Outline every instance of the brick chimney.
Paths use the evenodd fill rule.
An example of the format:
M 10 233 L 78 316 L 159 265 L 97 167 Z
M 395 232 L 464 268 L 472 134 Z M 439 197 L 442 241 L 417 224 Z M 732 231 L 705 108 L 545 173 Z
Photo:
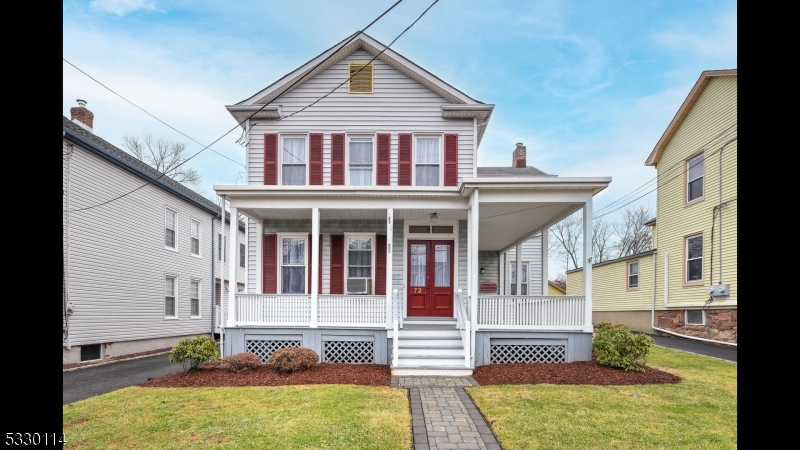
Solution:
M 77 99 L 78 105 L 80 106 L 70 108 L 71 120 L 81 126 L 85 129 L 93 133 L 93 120 L 94 116 L 92 112 L 86 108 L 86 101 L 81 99 Z
M 526 147 L 521 143 L 517 143 L 512 158 L 512 167 L 517 168 L 526 168 Z

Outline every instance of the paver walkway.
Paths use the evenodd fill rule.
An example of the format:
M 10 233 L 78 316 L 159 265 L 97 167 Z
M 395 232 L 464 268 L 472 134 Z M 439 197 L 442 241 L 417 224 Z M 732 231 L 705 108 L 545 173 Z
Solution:
M 392 377 L 391 387 L 407 388 L 409 391 L 412 419 L 414 450 L 460 449 L 475 449 L 500 450 L 501 447 L 480 413 L 464 389 L 466 387 L 480 385 L 471 377 L 438 377 Z

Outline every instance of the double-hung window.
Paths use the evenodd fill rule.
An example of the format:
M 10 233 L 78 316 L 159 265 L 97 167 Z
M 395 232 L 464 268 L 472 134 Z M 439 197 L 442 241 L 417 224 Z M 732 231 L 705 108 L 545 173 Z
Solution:
M 433 136 L 416 136 L 415 161 L 415 185 L 420 186 L 440 186 L 440 138 Z
M 176 277 L 171 276 L 167 276 L 165 280 L 165 308 L 164 313 L 165 317 L 177 317 L 176 304 Z
M 166 209 L 165 220 L 165 247 L 171 249 L 176 249 L 176 238 L 177 216 L 177 212 L 170 209 Z
M 373 184 L 373 176 L 374 146 L 373 138 L 369 137 L 349 137 L 349 154 L 348 158 L 349 170 L 349 184 L 356 186 L 369 186 Z
M 200 282 L 197 280 L 191 280 L 190 285 L 190 315 L 196 317 L 200 316 Z
M 690 203 L 703 198 L 704 188 L 703 184 L 704 178 L 704 155 L 702 154 L 687 161 L 686 174 L 687 172 L 686 181 L 686 202 Z
M 306 288 L 307 236 L 281 236 L 281 243 L 282 253 L 280 257 L 281 269 L 281 293 L 288 294 L 306 294 Z
M 635 289 L 639 287 L 639 265 L 638 261 L 636 261 L 627 263 L 627 289 Z
M 245 266 L 245 244 L 240 243 L 239 246 L 239 266 L 242 268 L 246 267 Z
M 702 234 L 685 237 L 685 283 L 702 283 L 703 271 L 703 238 Z
M 195 220 L 191 220 L 191 227 L 190 248 L 191 254 L 196 256 L 200 256 L 200 222 Z
M 372 236 L 350 236 L 348 235 L 346 239 L 347 245 L 347 256 L 346 289 L 347 293 L 364 294 L 371 295 L 373 292 L 373 276 L 374 258 L 373 245 L 374 241 Z
M 523 261 L 521 265 L 521 273 L 520 287 L 521 295 L 528 295 L 528 270 L 529 263 Z M 510 279 L 510 295 L 518 295 L 516 289 L 517 276 L 516 263 L 512 262 L 513 263 L 509 263 Z
M 299 136 L 287 137 L 282 138 L 282 150 L 281 154 L 282 174 L 282 185 L 306 185 L 307 154 L 306 153 L 306 137 Z

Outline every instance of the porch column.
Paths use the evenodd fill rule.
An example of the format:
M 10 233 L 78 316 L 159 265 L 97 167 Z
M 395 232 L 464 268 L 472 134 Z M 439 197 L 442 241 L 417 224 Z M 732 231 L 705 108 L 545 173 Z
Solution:
M 548 229 L 546 228 L 542 230 L 541 239 L 541 247 L 542 283 L 542 289 L 541 296 L 547 296 L 549 291 L 548 286 L 549 273 L 548 262 Z
M 468 229 L 471 239 L 469 243 L 469 247 L 470 275 L 470 294 L 469 317 L 475 324 L 473 331 L 478 328 L 477 323 L 477 310 L 479 290 L 478 263 L 479 233 L 479 189 L 473 189 Z M 470 342 L 474 342 L 473 338 Z
M 498 295 L 506 295 L 505 288 L 505 282 L 506 278 L 505 269 L 506 264 L 507 252 L 499 252 L 499 274 Z
M 585 300 L 585 326 L 584 331 L 590 332 L 593 331 L 592 318 L 592 265 L 591 261 L 592 249 L 592 237 L 593 233 L 592 220 L 592 198 L 590 197 L 584 205 L 583 210 L 583 269 L 582 273 L 583 289 Z
M 315 206 L 312 210 L 312 215 L 311 222 L 312 226 L 311 235 L 311 255 L 311 285 L 309 290 L 311 297 L 311 318 L 310 325 L 313 329 L 318 326 L 318 299 L 319 269 L 319 247 L 320 243 L 319 236 L 319 208 Z
M 515 252 L 516 260 L 515 262 L 516 266 L 516 295 L 522 295 L 521 290 L 522 269 L 521 271 L 522 264 L 522 255 L 521 257 L 522 249 L 522 243 L 517 243 Z M 528 285 L 530 288 L 530 281 Z
M 229 237 L 228 241 L 229 245 L 228 249 L 230 262 L 229 267 L 229 284 L 228 307 L 228 314 L 227 327 L 235 327 L 236 309 L 236 301 L 235 297 L 236 293 L 236 254 L 238 230 L 237 207 L 230 206 L 230 212 Z M 224 280 L 221 286 L 221 290 L 224 291 Z
M 386 325 L 387 329 L 392 327 L 392 314 L 393 310 L 392 295 L 393 291 L 392 268 L 392 254 L 393 232 L 393 209 L 388 207 L 386 211 L 387 221 L 386 227 L 387 239 L 387 245 L 385 249 L 377 249 L 377 251 L 385 251 L 387 255 L 386 258 L 386 306 Z M 397 311 L 398 315 L 403 312 Z

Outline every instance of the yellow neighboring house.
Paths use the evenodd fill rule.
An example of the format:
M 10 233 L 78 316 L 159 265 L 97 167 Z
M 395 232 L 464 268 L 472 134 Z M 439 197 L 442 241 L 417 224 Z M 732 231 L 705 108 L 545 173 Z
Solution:
M 553 296 L 566 295 L 566 291 L 561 287 L 553 282 L 548 280 L 548 294 L 549 296 Z
M 628 324 L 633 330 L 651 333 L 662 332 L 691 336 L 696 338 L 733 343 L 737 342 L 737 69 L 704 71 L 644 164 L 656 167 L 658 178 L 656 217 L 647 223 L 653 230 L 654 250 L 592 265 L 593 324 L 603 321 Z M 582 268 L 567 273 L 567 295 L 582 294 Z

